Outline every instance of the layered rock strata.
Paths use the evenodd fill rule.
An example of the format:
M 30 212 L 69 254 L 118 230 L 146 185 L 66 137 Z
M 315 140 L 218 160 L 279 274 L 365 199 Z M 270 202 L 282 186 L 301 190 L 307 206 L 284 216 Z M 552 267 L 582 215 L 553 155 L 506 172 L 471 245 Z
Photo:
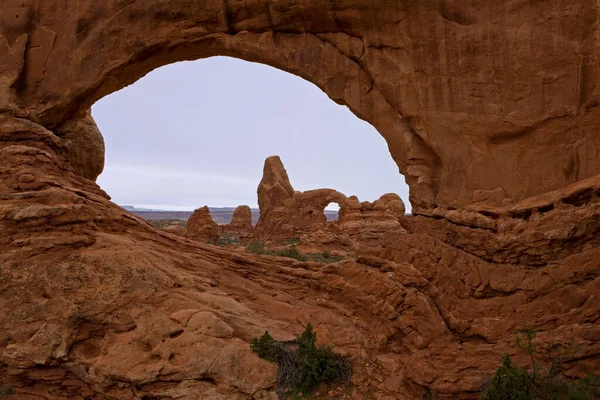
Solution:
M 354 366 L 349 398 L 416 399 L 428 391 L 438 398 L 475 399 L 506 352 L 519 364 L 528 367 L 529 359 L 513 347 L 514 335 L 525 323 L 538 330 L 536 359 L 548 361 L 572 342 L 579 352 L 559 360 L 558 371 L 569 378 L 600 372 L 600 232 L 598 59 L 598 15 L 596 1 L 523 2 L 519 0 L 484 2 L 269 0 L 211 1 L 99 1 L 7 0 L 0 4 L 0 357 L 0 385 L 14 390 L 13 399 L 117 399 L 162 398 L 265 399 L 275 395 L 275 367 L 250 352 L 248 341 L 268 330 L 278 339 L 293 339 L 310 320 L 322 341 L 349 357 Z M 88 112 L 93 102 L 132 83 L 155 68 L 172 62 L 224 55 L 261 62 L 303 77 L 377 129 L 411 188 L 414 217 L 398 219 L 399 227 L 389 229 L 378 243 L 353 259 L 330 265 L 239 253 L 157 231 L 144 221 L 116 206 L 93 181 L 103 169 L 103 143 Z M 286 186 L 272 202 L 291 194 Z

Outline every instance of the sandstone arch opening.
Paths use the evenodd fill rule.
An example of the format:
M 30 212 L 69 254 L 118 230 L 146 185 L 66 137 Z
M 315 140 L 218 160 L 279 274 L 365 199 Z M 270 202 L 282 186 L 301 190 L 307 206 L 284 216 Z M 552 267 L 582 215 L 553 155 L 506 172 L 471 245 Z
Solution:
M 234 207 L 240 204 L 256 205 L 256 188 L 260 180 L 264 158 L 280 153 L 298 190 L 331 187 L 349 195 L 358 195 L 359 199 L 373 201 L 384 193 L 395 191 L 407 199 L 408 189 L 389 154 L 385 141 L 373 127 L 333 102 L 314 85 L 288 73 L 263 65 L 226 57 L 212 57 L 204 60 L 173 64 L 157 69 L 139 81 L 119 92 L 104 98 L 93 106 L 93 115 L 106 141 L 106 167 L 98 182 L 118 204 L 158 209 L 192 209 L 204 205 Z
M 580 38 L 570 30 L 573 24 L 554 25 L 554 19 L 528 28 L 524 36 L 540 44 L 535 51 L 518 52 L 516 60 L 506 56 L 502 41 L 515 48 L 524 43 L 521 37 L 508 32 L 504 18 L 515 10 L 498 13 L 480 4 L 459 12 L 443 3 L 372 2 L 340 8 L 333 2 L 310 1 L 296 5 L 286 0 L 265 3 L 248 1 L 231 2 L 91 2 L 76 9 L 64 2 L 57 4 L 35 2 L 31 5 L 15 1 L 2 18 L 0 52 L 2 60 L 0 69 L 6 77 L 1 84 L 3 109 L 63 135 L 99 99 L 126 86 L 156 68 L 174 62 L 224 55 L 263 63 L 297 75 L 317 85 L 334 101 L 348 106 L 356 115 L 372 124 L 387 141 L 391 155 L 411 187 L 411 204 L 424 211 L 433 208 L 462 208 L 472 205 L 499 208 L 596 176 L 600 167 L 594 155 L 599 143 L 594 126 L 598 111 L 593 71 L 597 58 L 591 46 L 583 61 L 579 55 Z M 493 20 L 494 46 L 482 40 L 476 25 Z M 546 55 L 542 49 L 557 45 L 561 55 L 540 67 L 538 60 Z M 578 15 L 585 15 L 594 9 L 586 3 L 578 5 Z M 462 55 L 475 51 L 482 56 L 465 63 Z M 480 71 L 504 71 L 498 77 L 473 72 Z M 545 32 L 559 29 L 558 42 Z M 538 15 L 537 6 L 531 4 L 532 15 Z M 485 60 L 495 60 L 491 70 Z M 584 128 L 571 130 L 574 123 Z

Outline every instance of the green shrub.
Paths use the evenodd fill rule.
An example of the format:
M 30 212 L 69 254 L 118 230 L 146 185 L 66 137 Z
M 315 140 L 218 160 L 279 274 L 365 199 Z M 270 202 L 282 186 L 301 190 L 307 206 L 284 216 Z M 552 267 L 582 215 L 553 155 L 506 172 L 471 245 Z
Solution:
M 308 256 L 309 259 L 317 262 L 324 263 L 333 263 L 342 260 L 342 257 L 335 255 L 333 255 L 327 251 L 323 251 L 322 253 L 315 253 Z
M 428 388 L 426 388 L 423 394 L 421 399 L 424 400 L 435 400 L 435 398 L 433 392 Z
M 511 360 L 510 356 L 505 354 L 501 365 L 492 379 L 489 387 L 481 398 L 481 400 L 529 400 L 536 397 L 531 397 L 534 388 L 533 383 L 526 371 L 514 365 Z
M 278 364 L 278 374 L 277 385 L 280 398 L 308 398 L 316 386 L 321 382 L 339 382 L 348 385 L 351 373 L 350 363 L 342 356 L 333 352 L 331 347 L 316 347 L 316 334 L 309 322 L 303 333 L 295 340 L 287 342 L 276 341 L 267 331 L 261 338 L 254 338 L 250 346 L 252 350 L 262 358 Z
M 292 258 L 302 261 L 306 260 L 306 257 L 305 257 L 299 252 L 295 246 L 291 246 L 278 251 L 276 253 L 277 256 Z
M 269 252 L 265 249 L 265 245 L 264 242 L 260 241 L 255 241 L 251 242 L 247 245 L 246 250 L 247 251 L 254 254 L 269 254 Z
M 264 331 L 266 332 L 260 338 L 256 338 L 252 340 L 250 347 L 259 357 L 272 362 L 276 362 L 282 355 L 287 350 L 283 344 L 277 341 L 270 335 L 268 331 Z
M 305 261 L 309 260 L 324 263 L 331 263 L 341 261 L 342 257 L 336 255 L 332 255 L 329 251 L 324 251 L 321 253 L 316 253 L 308 255 L 304 255 L 297 250 L 295 242 L 299 238 L 292 238 L 287 241 L 288 245 L 282 249 L 275 251 L 268 250 L 263 241 L 254 241 L 249 243 L 246 247 L 246 251 L 254 254 L 265 255 L 274 255 L 282 257 L 291 258 L 301 261 Z M 223 246 L 227 244 L 238 244 L 237 240 L 228 242 L 226 244 L 222 244 L 226 237 L 222 237 L 219 245 Z
M 300 238 L 298 237 L 292 237 L 288 239 L 287 238 L 286 244 L 289 246 L 295 246 L 299 244 L 300 242 Z
M 536 347 L 533 341 L 537 334 L 536 330 L 525 327 L 518 331 L 514 342 L 517 347 L 530 357 L 532 371 L 530 372 L 513 364 L 510 357 L 506 355 L 488 387 L 481 398 L 483 400 L 587 400 L 600 399 L 600 380 L 592 374 L 580 380 L 566 380 L 557 376 L 559 363 L 572 356 L 579 346 L 572 344 L 562 349 L 560 353 L 553 358 L 550 368 L 543 372 L 542 366 L 538 365 L 535 358 Z
M 15 393 L 13 389 L 9 387 L 5 386 L 0 386 L 0 397 L 6 397 L 10 395 Z
M 231 246 L 232 245 L 239 245 L 239 239 L 234 236 L 224 235 L 220 237 L 218 242 L 218 246 L 223 247 Z
M 542 379 L 539 383 L 540 390 L 545 396 L 544 400 L 583 400 L 600 399 L 600 379 L 593 375 L 589 375 L 579 380 L 562 380 L 549 378 L 547 379 Z

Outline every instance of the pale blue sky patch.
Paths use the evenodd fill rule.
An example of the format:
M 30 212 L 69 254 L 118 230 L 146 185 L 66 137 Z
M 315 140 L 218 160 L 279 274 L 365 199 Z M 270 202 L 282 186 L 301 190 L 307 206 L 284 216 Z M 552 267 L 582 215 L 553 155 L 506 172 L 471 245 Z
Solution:
M 192 209 L 205 205 L 215 207 L 236 206 L 242 204 L 257 207 L 256 189 L 261 178 L 264 159 L 272 155 L 280 155 L 296 191 L 330 187 L 348 195 L 357 195 L 361 201 L 373 201 L 384 193 L 395 192 L 401 196 L 409 209 L 407 187 L 390 155 L 384 140 L 372 126 L 353 115 L 347 108 L 336 104 L 314 85 L 298 77 L 264 65 L 223 57 L 214 57 L 209 59 L 174 64 L 155 70 L 134 84 L 99 101 L 91 111 L 106 141 L 106 167 L 98 182 L 118 204 L 143 206 L 151 208 Z

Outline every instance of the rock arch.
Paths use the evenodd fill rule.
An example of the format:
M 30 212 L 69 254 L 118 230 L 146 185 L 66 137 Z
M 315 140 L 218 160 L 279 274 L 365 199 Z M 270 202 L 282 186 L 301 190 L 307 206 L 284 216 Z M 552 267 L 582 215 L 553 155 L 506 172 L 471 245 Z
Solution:
M 425 2 L 281 0 L 203 1 L 172 0 L 158 3 L 147 0 L 115 0 L 104 2 L 24 1 L 4 1 L 0 27 L 0 110 L 35 122 L 61 136 L 65 126 L 79 119 L 96 100 L 133 82 L 156 67 L 178 61 L 225 55 L 262 63 L 296 74 L 320 87 L 334 101 L 348 106 L 356 115 L 372 124 L 386 138 L 391 154 L 411 187 L 411 200 L 416 210 L 439 206 L 460 208 L 475 203 L 499 207 L 594 176 L 600 171 L 599 157 L 589 157 L 599 150 L 600 140 L 593 127 L 600 117 L 597 105 L 597 44 L 592 33 L 598 29 L 595 2 L 581 1 L 572 15 L 591 16 L 572 21 L 563 12 L 563 0 L 549 8 L 536 4 L 519 7 Z M 550 15 L 555 15 L 524 27 L 518 15 Z M 545 49 L 554 48 L 551 57 Z
M 279 156 L 271 156 L 265 160 L 262 179 L 257 189 L 260 217 L 255 228 L 253 236 L 257 238 L 289 238 L 303 231 L 310 232 L 324 227 L 327 223 L 327 218 L 324 213 L 325 208 L 331 203 L 343 204 L 347 198 L 344 194 L 332 189 L 318 189 L 301 192 L 295 191 L 291 184 L 287 173 Z
M 2 290 L 0 383 L 32 396 L 61 398 L 100 395 L 118 398 L 209 396 L 236 399 L 273 392 L 275 368 L 252 354 L 246 342 L 269 329 L 280 338 L 293 338 L 303 323 L 316 320 L 320 338 L 363 358 L 356 395 L 417 399 L 427 390 L 443 398 L 471 399 L 493 372 L 502 353 L 514 354 L 514 331 L 531 321 L 541 328 L 540 338 L 550 349 L 572 340 L 586 344 L 576 363 L 569 361 L 568 376 L 582 376 L 590 370 L 599 373 L 598 287 L 600 166 L 598 125 L 598 16 L 594 0 L 538 2 L 515 0 L 481 2 L 358 0 L 164 0 L 109 0 L 104 2 L 57 0 L 4 0 L 0 7 L 0 276 Z M 421 209 L 439 205 L 430 215 L 406 218 L 401 228 L 387 232 L 379 248 L 346 262 L 315 270 L 286 261 L 241 254 L 157 232 L 151 226 L 110 202 L 93 181 L 103 163 L 101 139 L 86 111 L 95 100 L 133 81 L 159 64 L 221 54 L 267 63 L 305 77 L 323 88 L 332 99 L 348 105 L 387 137 L 391 153 L 412 186 L 412 201 Z M 526 198 L 513 207 L 497 207 Z

